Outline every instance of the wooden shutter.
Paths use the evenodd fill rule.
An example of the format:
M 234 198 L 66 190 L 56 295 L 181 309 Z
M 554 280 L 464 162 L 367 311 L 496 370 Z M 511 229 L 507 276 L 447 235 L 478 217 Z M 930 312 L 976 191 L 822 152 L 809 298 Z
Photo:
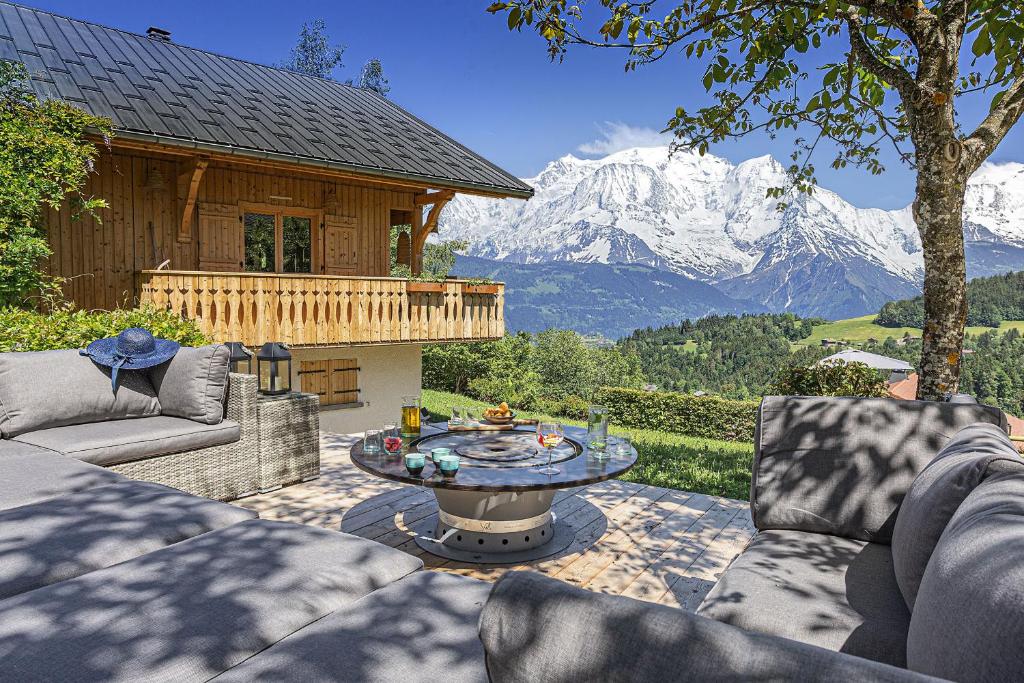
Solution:
M 243 270 L 244 254 L 244 236 L 239 217 L 238 207 L 233 205 L 202 202 L 199 207 L 199 221 L 198 225 L 199 243 L 199 269 L 206 271 L 239 271 Z
M 349 217 L 329 215 L 324 217 L 324 253 L 323 266 L 325 274 L 332 275 L 341 275 L 354 274 L 357 268 L 358 237 L 356 219 Z
M 358 368 L 356 359 L 332 359 L 331 364 L 330 391 L 331 392 L 330 401 L 333 404 L 356 402 L 360 400 L 358 384 Z
M 358 402 L 360 400 L 358 384 L 358 364 L 356 359 L 332 359 L 316 361 L 301 361 L 299 373 L 301 391 L 318 394 L 322 405 L 332 405 Z

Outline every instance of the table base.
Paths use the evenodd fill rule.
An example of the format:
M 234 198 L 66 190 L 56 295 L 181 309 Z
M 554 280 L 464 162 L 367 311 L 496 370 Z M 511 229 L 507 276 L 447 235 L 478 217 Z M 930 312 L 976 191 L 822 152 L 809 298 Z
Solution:
M 444 558 L 473 563 L 515 563 L 539 559 L 560 552 L 573 542 L 574 531 L 569 525 L 559 522 L 551 509 L 554 490 L 498 493 L 434 489 L 440 511 L 411 525 L 417 545 L 424 550 Z

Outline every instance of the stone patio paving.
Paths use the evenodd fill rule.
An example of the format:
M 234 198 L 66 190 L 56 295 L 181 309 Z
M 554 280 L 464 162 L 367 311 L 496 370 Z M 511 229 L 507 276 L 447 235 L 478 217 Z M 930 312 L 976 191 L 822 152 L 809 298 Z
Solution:
M 492 581 L 510 569 L 529 568 L 591 590 L 623 595 L 694 610 L 728 564 L 742 550 L 754 532 L 747 502 L 615 480 L 557 492 L 553 508 L 558 517 L 575 527 L 575 541 L 565 551 L 536 562 L 515 566 L 476 565 L 444 560 L 423 551 L 415 543 L 407 525 L 437 511 L 430 489 L 403 485 L 374 477 L 356 468 L 349 459 L 349 448 L 357 437 L 321 433 L 321 475 L 320 479 L 240 500 L 236 504 L 255 510 L 264 518 L 299 522 L 339 530 L 381 542 L 422 558 L 428 568 L 462 574 Z

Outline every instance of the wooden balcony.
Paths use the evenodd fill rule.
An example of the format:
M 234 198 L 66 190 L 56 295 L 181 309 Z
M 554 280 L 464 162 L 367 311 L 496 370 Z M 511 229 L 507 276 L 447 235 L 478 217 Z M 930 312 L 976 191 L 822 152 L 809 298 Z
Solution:
M 167 308 L 197 321 L 203 331 L 217 341 L 240 341 L 252 347 L 273 340 L 296 346 L 320 346 L 475 341 L 500 338 L 504 333 L 504 284 L 475 285 L 463 280 L 447 280 L 440 284 L 389 278 L 149 270 L 135 273 L 141 302 Z

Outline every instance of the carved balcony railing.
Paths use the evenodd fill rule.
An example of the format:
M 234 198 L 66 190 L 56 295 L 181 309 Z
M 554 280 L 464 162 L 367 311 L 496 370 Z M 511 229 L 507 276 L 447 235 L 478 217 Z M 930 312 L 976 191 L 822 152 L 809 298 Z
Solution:
M 460 279 L 434 283 L 391 278 L 149 270 L 136 273 L 140 301 L 165 308 L 197 321 L 202 331 L 217 341 L 240 341 L 252 347 L 273 340 L 296 346 L 334 346 L 345 345 L 475 341 L 500 338 L 504 333 L 504 284 L 475 284 Z

